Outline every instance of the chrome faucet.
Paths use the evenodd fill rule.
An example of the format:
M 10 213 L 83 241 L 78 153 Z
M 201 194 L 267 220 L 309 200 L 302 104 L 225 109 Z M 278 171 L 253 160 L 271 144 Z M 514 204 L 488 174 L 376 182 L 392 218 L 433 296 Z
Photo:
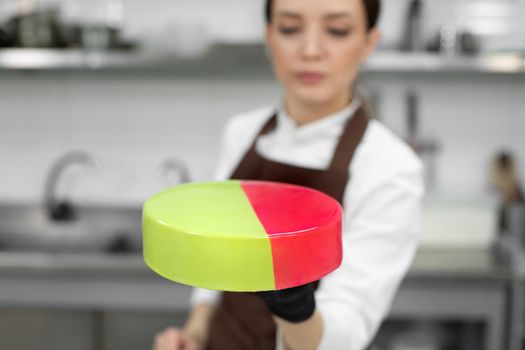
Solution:
M 51 220 L 62 221 L 73 220 L 76 216 L 73 208 L 71 204 L 65 200 L 58 200 L 56 197 L 56 189 L 61 175 L 69 165 L 76 163 L 82 164 L 88 173 L 95 174 L 97 169 L 101 169 L 98 160 L 93 156 L 88 153 L 81 151 L 73 151 L 65 154 L 58 158 L 53 164 L 46 178 L 43 201 L 44 209 Z
M 190 176 L 188 168 L 185 162 L 179 159 L 173 158 L 168 158 L 162 162 L 159 168 L 160 175 L 162 179 L 169 178 L 174 175 L 177 177 L 178 181 L 177 183 L 185 183 L 190 181 Z
M 441 150 L 441 145 L 437 139 L 432 137 L 422 137 L 420 134 L 420 129 L 419 98 L 416 92 L 412 91 L 409 91 L 406 97 L 407 113 L 407 134 L 406 141 L 421 158 L 424 163 L 425 169 L 425 187 L 430 190 L 435 189 L 437 182 L 437 159 L 438 154 Z

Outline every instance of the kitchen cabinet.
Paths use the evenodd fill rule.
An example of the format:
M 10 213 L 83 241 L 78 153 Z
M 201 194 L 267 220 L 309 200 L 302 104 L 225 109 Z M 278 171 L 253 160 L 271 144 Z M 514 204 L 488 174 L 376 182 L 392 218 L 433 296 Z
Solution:
M 469 323 L 481 323 L 484 327 L 484 342 L 486 350 L 508 349 L 506 342 L 508 338 L 507 329 L 507 308 L 511 304 L 510 291 L 512 276 L 509 267 L 503 262 L 498 260 L 489 250 L 477 249 L 447 249 L 421 249 L 408 276 L 403 283 L 393 303 L 390 317 L 395 318 L 425 321 L 459 321 Z
M 183 313 L 188 311 L 191 288 L 167 281 L 150 271 L 144 264 L 140 256 L 102 256 L 51 254 L 1 253 L 0 258 L 0 284 L 2 288 L 0 295 L 0 308 L 33 308 L 55 310 L 98 310 L 99 320 L 103 320 L 105 312 L 131 310 L 135 312 L 168 311 Z M 485 325 L 484 340 L 487 350 L 497 350 L 504 349 L 509 330 L 506 309 L 512 309 L 513 300 L 510 292 L 513 285 L 512 269 L 504 260 L 496 258 L 489 249 L 451 249 L 423 248 L 418 253 L 412 266 L 393 303 L 390 318 L 398 318 L 418 320 L 451 320 L 480 322 Z

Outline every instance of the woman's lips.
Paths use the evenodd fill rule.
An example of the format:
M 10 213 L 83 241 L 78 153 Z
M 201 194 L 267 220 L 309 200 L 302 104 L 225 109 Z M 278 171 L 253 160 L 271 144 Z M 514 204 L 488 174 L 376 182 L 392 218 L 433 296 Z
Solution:
M 324 74 L 317 72 L 306 71 L 302 71 L 297 73 L 296 76 L 299 81 L 305 84 L 309 84 L 310 85 L 316 84 L 323 80 L 325 78 L 325 74 Z

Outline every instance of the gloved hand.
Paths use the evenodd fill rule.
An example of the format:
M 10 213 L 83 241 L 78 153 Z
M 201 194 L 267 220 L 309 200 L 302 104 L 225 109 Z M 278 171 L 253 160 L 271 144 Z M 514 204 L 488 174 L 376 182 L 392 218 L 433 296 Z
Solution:
M 314 283 L 307 284 L 282 290 L 257 292 L 255 294 L 264 300 L 271 312 L 275 315 L 287 321 L 297 323 L 305 321 L 313 315 L 316 305 L 314 292 L 315 290 Z

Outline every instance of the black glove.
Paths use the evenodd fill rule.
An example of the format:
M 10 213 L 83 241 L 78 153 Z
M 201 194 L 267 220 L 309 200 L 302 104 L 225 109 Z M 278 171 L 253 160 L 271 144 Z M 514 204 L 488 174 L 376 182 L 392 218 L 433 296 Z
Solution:
M 264 300 L 271 312 L 275 315 L 289 322 L 297 323 L 305 321 L 313 315 L 316 306 L 314 293 L 315 289 L 313 283 L 303 285 L 282 290 L 272 291 L 256 292 L 255 294 Z

